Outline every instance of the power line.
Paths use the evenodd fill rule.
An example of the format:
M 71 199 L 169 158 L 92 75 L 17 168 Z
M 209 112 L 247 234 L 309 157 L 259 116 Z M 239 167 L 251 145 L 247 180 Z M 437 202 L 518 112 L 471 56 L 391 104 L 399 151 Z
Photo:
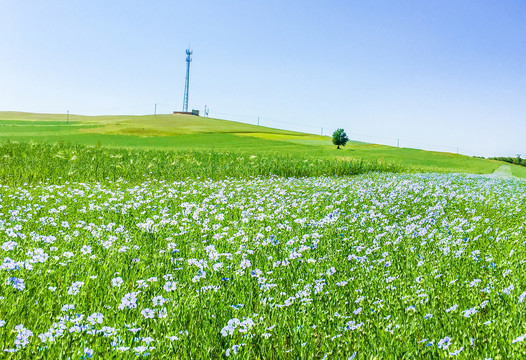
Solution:
M 439 148 L 452 150 L 458 154 L 460 154 L 461 150 L 469 153 L 473 153 L 473 151 L 456 146 L 433 144 L 415 141 L 402 138 L 395 138 L 351 132 L 351 136 L 365 137 L 367 138 L 384 140 L 384 142 L 391 142 L 400 148 L 400 143 L 404 144 L 424 146 L 424 147 Z M 298 127 L 305 129 L 309 129 L 314 130 L 315 128 L 317 132 L 309 131 L 309 133 L 316 134 L 320 133 L 322 136 L 324 131 L 330 135 L 332 129 L 328 129 L 320 126 L 318 127 L 300 124 L 292 122 L 273 119 L 270 118 L 252 115 L 241 115 L 221 113 L 213 113 L 218 115 L 232 117 L 238 117 L 252 119 L 260 126 L 263 121 Z
M 260 118 L 263 120 L 269 121 L 271 122 L 289 125 L 295 126 L 312 129 L 316 129 L 317 130 L 321 128 L 312 126 L 299 124 L 295 123 L 278 120 L 271 119 L 263 117 Z
M 238 117 L 253 118 L 251 119 L 257 118 L 257 116 L 251 115 L 247 115 L 233 114 L 229 114 L 217 112 L 214 111 L 214 114 L 221 115 L 221 116 Z

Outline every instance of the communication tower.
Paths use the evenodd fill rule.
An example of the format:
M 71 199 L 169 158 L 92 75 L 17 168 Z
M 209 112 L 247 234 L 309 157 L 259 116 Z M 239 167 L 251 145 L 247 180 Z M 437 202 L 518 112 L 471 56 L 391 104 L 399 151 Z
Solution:
M 181 111 L 186 112 L 188 111 L 188 101 L 189 83 L 189 79 L 190 63 L 192 60 L 191 56 L 193 52 L 189 49 L 187 49 L 186 52 L 187 55 L 186 60 L 187 65 L 186 68 L 185 90 L 184 93 L 183 110 Z

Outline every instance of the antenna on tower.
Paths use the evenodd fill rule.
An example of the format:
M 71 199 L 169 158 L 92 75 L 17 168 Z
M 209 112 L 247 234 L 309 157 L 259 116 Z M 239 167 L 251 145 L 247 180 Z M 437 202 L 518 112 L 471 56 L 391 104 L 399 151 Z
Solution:
M 187 56 L 186 59 L 187 66 L 186 67 L 185 92 L 184 90 L 183 112 L 188 112 L 188 101 L 189 83 L 189 79 L 190 63 L 192 60 L 191 56 L 193 52 L 189 47 L 186 51 Z

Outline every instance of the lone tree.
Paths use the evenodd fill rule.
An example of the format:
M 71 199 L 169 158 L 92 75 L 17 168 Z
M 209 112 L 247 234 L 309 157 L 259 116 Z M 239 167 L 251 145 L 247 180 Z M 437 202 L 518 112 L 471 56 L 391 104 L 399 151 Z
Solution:
M 335 131 L 334 132 L 332 136 L 332 141 L 334 145 L 337 145 L 337 149 L 340 149 L 340 146 L 345 146 L 349 139 L 346 134 L 344 130 L 340 128 Z

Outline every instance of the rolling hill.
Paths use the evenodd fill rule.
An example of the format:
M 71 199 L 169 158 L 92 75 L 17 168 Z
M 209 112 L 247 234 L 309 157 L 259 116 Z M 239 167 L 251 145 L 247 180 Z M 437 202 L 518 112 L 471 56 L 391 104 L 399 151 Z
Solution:
M 395 147 L 351 141 L 341 150 L 336 150 L 329 137 L 277 129 L 218 119 L 198 117 L 189 115 L 158 115 L 134 116 L 128 115 L 106 116 L 91 116 L 69 115 L 69 123 L 65 114 L 43 114 L 16 112 L 0 112 L 0 141 L 36 142 L 55 143 L 61 141 L 74 144 L 93 145 L 100 144 L 107 147 L 207 151 L 277 154 L 285 154 L 308 158 L 360 159 L 399 164 L 416 170 L 429 171 L 465 172 L 484 174 L 492 173 L 504 163 L 498 161 L 475 158 L 456 154 Z M 526 168 L 512 165 L 510 170 L 514 176 L 526 178 Z M 352 139 L 352 129 L 348 129 L 348 134 Z

